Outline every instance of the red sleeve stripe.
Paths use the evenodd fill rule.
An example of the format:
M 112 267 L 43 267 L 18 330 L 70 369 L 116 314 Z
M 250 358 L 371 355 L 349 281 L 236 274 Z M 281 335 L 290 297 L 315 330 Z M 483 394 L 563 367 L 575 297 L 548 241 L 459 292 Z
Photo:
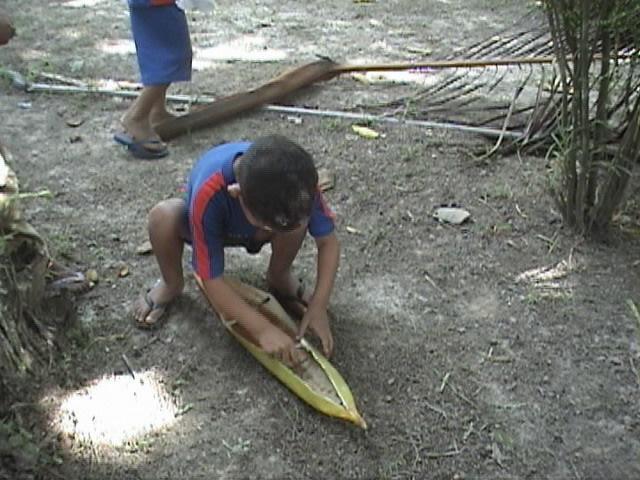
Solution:
M 207 179 L 198 190 L 194 200 L 191 218 L 193 236 L 192 243 L 196 260 L 197 272 L 202 278 L 207 279 L 210 277 L 210 259 L 204 229 L 204 224 L 206 209 L 210 201 L 216 193 L 220 192 L 226 185 L 222 172 L 218 171 Z
M 151 6 L 165 6 L 175 4 L 175 1 L 177 0 L 150 0 L 151 4 Z
M 322 209 L 324 215 L 334 220 L 335 222 L 335 215 L 333 212 L 329 207 L 325 200 L 319 185 L 317 187 L 316 185 L 316 190 L 319 197 Z

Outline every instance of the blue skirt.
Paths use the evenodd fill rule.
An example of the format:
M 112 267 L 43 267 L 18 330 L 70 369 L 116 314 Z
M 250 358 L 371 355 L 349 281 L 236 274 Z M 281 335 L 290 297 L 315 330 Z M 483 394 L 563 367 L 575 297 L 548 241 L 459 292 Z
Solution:
M 141 81 L 144 86 L 161 85 L 167 85 L 179 81 L 190 81 L 192 70 L 192 51 L 188 26 L 184 11 L 173 5 L 154 7 L 129 7 L 132 33 L 135 44 Z

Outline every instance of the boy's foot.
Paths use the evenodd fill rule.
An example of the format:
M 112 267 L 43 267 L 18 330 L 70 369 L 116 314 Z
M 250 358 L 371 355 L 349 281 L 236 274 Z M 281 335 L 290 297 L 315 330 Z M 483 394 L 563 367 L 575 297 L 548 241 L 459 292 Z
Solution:
M 148 329 L 155 329 L 162 325 L 167 318 L 166 311 L 177 294 L 170 289 L 163 280 L 158 280 L 158 282 L 148 291 L 134 302 L 133 309 L 133 318 L 135 323 L 139 328 Z

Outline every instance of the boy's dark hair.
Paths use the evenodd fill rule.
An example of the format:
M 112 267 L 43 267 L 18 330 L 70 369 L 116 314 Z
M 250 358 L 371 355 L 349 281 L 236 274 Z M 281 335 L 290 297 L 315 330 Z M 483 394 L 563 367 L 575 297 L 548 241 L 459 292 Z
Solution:
M 243 155 L 237 166 L 237 178 L 245 205 L 256 218 L 274 230 L 286 231 L 296 229 L 311 213 L 318 181 L 318 174 L 311 155 L 300 146 L 287 138 L 279 135 L 269 135 L 256 140 Z

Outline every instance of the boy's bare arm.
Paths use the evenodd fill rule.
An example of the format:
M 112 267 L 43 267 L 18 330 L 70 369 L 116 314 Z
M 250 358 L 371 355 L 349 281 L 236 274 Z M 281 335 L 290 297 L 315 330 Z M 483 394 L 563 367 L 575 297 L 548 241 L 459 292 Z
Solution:
M 334 232 L 326 236 L 316 239 L 318 251 L 316 287 L 301 322 L 297 337 L 302 339 L 308 327 L 315 331 L 322 343 L 324 353 L 328 358 L 333 351 L 334 343 L 327 312 L 327 308 L 338 268 L 340 256 L 340 245 Z
M 316 305 L 325 309 L 327 308 L 337 272 L 340 258 L 340 247 L 339 242 L 335 233 L 330 234 L 316 239 L 318 252 L 317 263 L 317 276 L 315 289 L 310 301 L 310 304 Z
M 203 281 L 203 285 L 205 294 L 219 312 L 226 318 L 237 322 L 265 352 L 292 365 L 299 364 L 302 359 L 294 344 L 294 340 L 283 331 L 274 325 L 263 315 L 241 298 L 221 277 Z
M 253 338 L 257 340 L 262 332 L 270 326 L 269 320 L 248 304 L 220 277 L 219 278 L 210 279 L 203 282 L 205 293 L 220 313 L 228 319 L 238 322 Z

